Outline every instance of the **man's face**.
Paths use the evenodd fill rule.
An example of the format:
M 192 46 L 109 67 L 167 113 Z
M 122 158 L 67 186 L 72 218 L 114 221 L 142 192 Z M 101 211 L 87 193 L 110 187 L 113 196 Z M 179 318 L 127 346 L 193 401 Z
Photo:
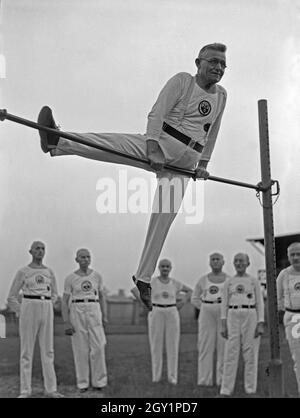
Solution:
M 170 262 L 166 261 L 163 260 L 159 265 L 160 274 L 165 277 L 167 277 L 172 269 L 171 264 Z
M 79 250 L 76 257 L 76 261 L 78 262 L 79 266 L 83 268 L 87 268 L 89 266 L 91 261 L 91 257 L 90 253 L 86 250 Z
M 295 245 L 288 249 L 288 258 L 290 263 L 295 269 L 299 270 L 300 268 L 300 245 Z
M 247 256 L 244 254 L 237 254 L 234 258 L 234 262 L 233 262 L 236 272 L 241 275 L 245 273 L 249 263 Z
M 215 84 L 219 82 L 223 76 L 225 71 L 226 63 L 226 59 L 225 52 L 218 51 L 211 49 L 207 49 L 201 56 L 201 57 L 196 60 L 196 64 L 198 69 L 198 74 L 204 81 L 208 83 Z
M 224 264 L 224 260 L 222 255 L 220 254 L 214 254 L 210 256 L 210 267 L 214 270 L 222 270 L 222 268 Z
M 42 260 L 45 254 L 45 246 L 42 242 L 38 242 L 38 241 L 33 243 L 29 252 L 30 252 L 33 258 L 33 259 L 38 260 Z

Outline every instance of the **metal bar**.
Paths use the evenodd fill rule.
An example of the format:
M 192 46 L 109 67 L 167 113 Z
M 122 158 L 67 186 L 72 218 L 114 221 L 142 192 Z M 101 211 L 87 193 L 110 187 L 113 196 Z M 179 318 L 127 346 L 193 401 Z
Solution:
M 144 163 L 149 165 L 149 161 L 141 159 L 137 157 L 125 154 L 115 150 L 108 149 L 97 144 L 93 144 L 81 138 L 77 138 L 75 135 L 47 127 L 26 119 L 21 118 L 9 113 L 5 110 L 0 110 L 0 120 L 8 119 L 13 122 L 20 124 L 39 130 L 54 134 L 59 134 L 59 136 L 80 144 L 84 145 L 113 154 L 121 156 L 127 159 Z M 257 191 L 262 191 L 262 186 L 229 179 L 213 176 L 210 175 L 207 179 L 213 181 L 241 187 L 253 189 Z M 163 166 L 169 171 L 190 177 L 194 177 L 195 173 L 194 171 L 181 169 L 181 168 L 169 165 Z
M 279 326 L 279 322 L 277 302 L 276 277 L 276 264 L 275 243 L 273 223 L 273 210 L 272 193 L 270 187 L 262 192 L 263 211 L 264 233 L 265 258 L 267 279 L 268 311 L 268 324 L 270 340 L 270 354 L 271 356 L 269 364 L 269 394 L 271 398 L 282 397 L 284 393 L 283 381 L 282 364 L 280 357 Z M 258 100 L 259 129 L 260 147 L 261 171 L 262 184 L 268 185 L 271 181 L 270 157 L 269 144 L 267 100 Z

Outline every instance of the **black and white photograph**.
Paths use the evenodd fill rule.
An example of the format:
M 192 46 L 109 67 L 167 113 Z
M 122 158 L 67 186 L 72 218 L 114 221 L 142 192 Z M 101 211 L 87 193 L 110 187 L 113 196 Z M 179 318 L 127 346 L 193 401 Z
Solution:
M 0 183 L 1 190 L 0 221 L 1 273 L 0 288 L 0 398 L 91 398 L 97 414 L 178 413 L 200 413 L 205 398 L 299 398 L 300 392 L 300 0 L 0 0 Z

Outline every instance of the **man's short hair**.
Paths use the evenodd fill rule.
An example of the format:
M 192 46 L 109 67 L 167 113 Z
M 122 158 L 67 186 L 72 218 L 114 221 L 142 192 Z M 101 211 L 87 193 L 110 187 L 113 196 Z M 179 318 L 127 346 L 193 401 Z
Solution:
M 199 52 L 198 56 L 199 60 L 203 54 L 208 50 L 214 50 L 222 52 L 226 52 L 227 48 L 227 46 L 221 43 L 214 43 L 206 45 L 204 47 L 203 46 Z
M 295 247 L 300 247 L 300 242 L 294 242 L 292 243 L 288 246 L 287 251 L 289 254 L 289 251 Z
M 90 256 L 90 251 L 86 248 L 81 248 L 77 250 L 76 253 L 76 259 L 80 254 L 82 252 L 87 252 Z
M 250 259 L 247 253 L 241 253 L 243 252 L 235 254 L 234 259 L 235 261 L 235 258 L 239 256 L 243 256 L 248 264 L 250 264 Z
M 211 254 L 210 253 L 209 259 L 210 259 L 217 256 L 218 257 L 223 259 L 224 261 L 224 257 L 221 253 L 215 252 Z
M 162 264 L 165 263 L 169 264 L 171 268 L 172 266 L 172 264 L 170 260 L 165 258 L 163 260 L 162 258 L 159 262 L 159 266 L 160 268 Z

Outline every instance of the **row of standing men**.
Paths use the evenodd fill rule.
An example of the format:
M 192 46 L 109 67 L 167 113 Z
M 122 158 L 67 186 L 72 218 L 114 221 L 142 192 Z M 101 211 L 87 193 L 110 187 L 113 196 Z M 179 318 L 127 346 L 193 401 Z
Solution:
M 262 293 L 258 279 L 249 275 L 246 271 L 250 263 L 248 255 L 243 253 L 236 254 L 234 258 L 235 276 L 230 278 L 223 270 L 224 260 L 222 254 L 216 253 L 210 255 L 211 272 L 201 277 L 193 290 L 181 282 L 170 277 L 172 265 L 168 259 L 160 259 L 159 266 L 160 275 L 151 279 L 153 310 L 148 314 L 150 347 L 152 364 L 152 382 L 160 382 L 162 375 L 163 343 L 166 339 L 168 379 L 171 384 L 178 384 L 178 359 L 180 336 L 180 323 L 178 309 L 189 300 L 200 310 L 198 336 L 198 385 L 213 386 L 214 351 L 217 351 L 216 374 L 216 385 L 220 387 L 221 396 L 229 396 L 233 393 L 237 371 L 239 354 L 241 347 L 245 364 L 244 371 L 244 384 L 246 393 L 255 393 L 257 386 L 257 373 L 260 336 L 263 332 L 264 312 Z M 53 301 L 57 296 L 57 286 L 53 271 L 44 265 L 45 245 L 39 241 L 35 241 L 29 251 L 32 256 L 32 262 L 17 272 L 9 293 L 8 304 L 20 317 L 20 338 L 21 342 L 20 365 L 20 397 L 31 397 L 31 374 L 34 343 L 38 334 L 40 345 L 45 391 L 48 396 L 55 397 L 63 396 L 57 391 L 56 377 L 54 369 L 53 332 Z M 77 387 L 82 392 L 88 390 L 90 383 L 95 390 L 101 391 L 107 384 L 107 372 L 105 358 L 105 349 L 106 339 L 104 329 L 107 319 L 106 303 L 103 293 L 103 283 L 101 275 L 89 267 L 91 260 L 90 252 L 86 249 L 79 249 L 75 255 L 79 268 L 65 279 L 62 311 L 66 334 L 71 336 L 75 364 Z M 294 314 L 300 311 L 300 243 L 292 243 L 288 249 L 288 256 L 291 266 L 281 272 L 277 281 L 278 304 L 280 309 L 285 311 L 284 322 L 286 329 L 286 334 L 294 363 L 298 385 L 300 389 L 300 352 L 299 339 L 295 338 L 292 331 Z M 186 292 L 185 301 L 176 302 L 177 295 L 181 292 Z M 18 302 L 18 294 L 22 290 L 23 294 L 22 303 Z M 139 293 L 135 287 L 131 292 L 138 298 Z
M 210 255 L 211 272 L 201 277 L 193 290 L 179 281 L 168 276 L 173 266 L 169 260 L 164 259 L 159 262 L 160 275 L 151 279 L 152 297 L 152 304 L 153 308 L 148 315 L 149 325 L 149 335 L 152 364 L 152 378 L 153 382 L 161 381 L 163 352 L 163 341 L 166 341 L 168 380 L 171 384 L 176 384 L 178 379 L 178 357 L 180 332 L 179 315 L 176 303 L 176 295 L 180 292 L 186 292 L 186 302 L 190 299 L 193 305 L 200 310 L 198 322 L 198 385 L 210 387 L 215 384 L 220 387 L 221 395 L 228 396 L 233 393 L 238 365 L 240 348 L 242 348 L 245 365 L 245 391 L 250 394 L 256 393 L 257 384 L 257 371 L 260 336 L 263 332 L 264 314 L 264 307 L 261 289 L 258 279 L 247 274 L 246 270 L 250 264 L 248 255 L 240 252 L 234 256 L 234 266 L 237 274 L 233 277 L 223 272 L 224 259 L 222 254 L 214 253 Z M 213 382 L 214 368 L 214 357 L 215 349 L 217 353 L 216 372 L 216 382 Z M 138 298 L 138 290 L 133 288 L 132 293 Z
M 215 384 L 220 387 L 220 396 L 229 396 L 233 394 L 238 366 L 240 350 L 242 350 L 244 362 L 244 388 L 246 393 L 253 394 L 257 391 L 258 360 L 260 341 L 260 337 L 264 332 L 264 311 L 263 290 L 258 279 L 248 274 L 247 269 L 250 264 L 249 256 L 244 253 L 239 253 L 234 256 L 233 262 L 236 273 L 232 278 L 223 272 L 224 259 L 221 253 L 210 254 L 210 262 L 211 272 L 201 277 L 192 292 L 191 301 L 200 311 L 198 322 L 198 374 L 197 381 L 198 385 L 209 387 Z M 162 360 L 162 344 L 165 335 L 168 364 L 168 379 L 170 383 L 177 383 L 178 358 L 180 329 L 179 324 L 179 316 L 174 304 L 176 293 L 183 290 L 190 294 L 190 288 L 168 277 L 172 267 L 170 260 L 161 260 L 159 265 L 160 276 L 151 280 L 153 309 L 149 314 L 149 333 L 152 362 L 152 377 L 154 382 L 161 380 Z M 300 395 L 300 335 L 299 331 L 300 297 L 300 242 L 294 242 L 287 247 L 287 255 L 290 265 L 282 270 L 277 277 L 277 298 L 278 310 L 284 312 L 283 321 L 286 337 L 294 366 L 298 390 Z M 170 291 L 173 287 L 173 305 L 162 301 L 167 296 L 166 285 Z M 216 350 L 216 381 L 213 383 L 214 367 L 214 354 Z M 138 298 L 138 291 L 132 291 Z

